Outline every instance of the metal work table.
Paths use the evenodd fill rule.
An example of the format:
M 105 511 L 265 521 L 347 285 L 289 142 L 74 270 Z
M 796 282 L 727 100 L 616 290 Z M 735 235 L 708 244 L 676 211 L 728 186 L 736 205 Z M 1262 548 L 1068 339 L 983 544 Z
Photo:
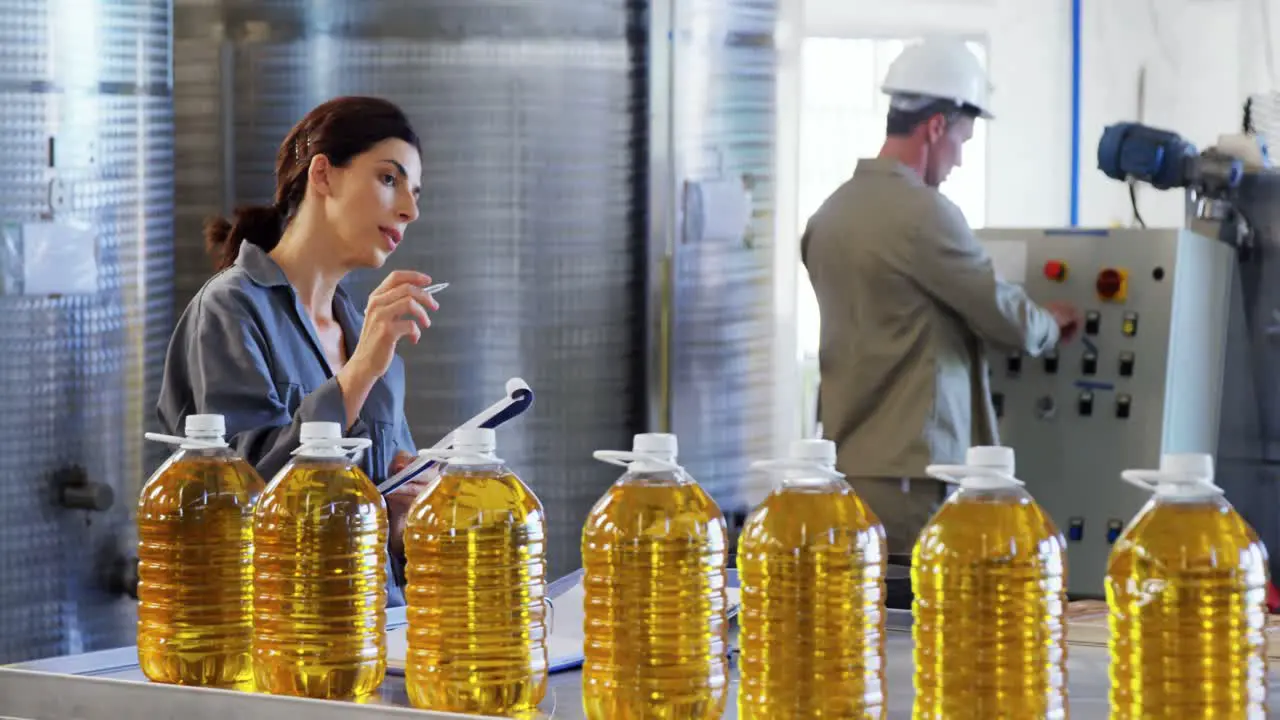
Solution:
M 408 704 L 403 677 L 389 673 L 377 696 L 361 704 L 300 699 L 252 693 L 161 685 L 147 682 L 138 667 L 135 647 L 30 662 L 0 669 L 0 720 L 117 720 L 142 716 L 152 720 L 277 720 L 282 717 L 305 717 L 309 720 L 380 720 L 384 718 L 414 718 L 425 720 L 478 717 L 413 710 Z M 1107 654 L 1104 647 L 1071 645 L 1068 654 L 1070 714 L 1074 720 L 1106 719 L 1107 715 Z M 910 718 L 912 695 L 912 645 L 909 612 L 890 610 L 887 663 L 890 720 Z M 537 715 L 526 720 L 582 720 L 580 673 L 572 671 L 551 675 L 547 696 Z M 1270 696 L 1273 713 L 1280 708 L 1280 678 L 1273 672 Z M 732 695 L 723 719 L 736 719 L 736 667 L 731 678 Z M 388 611 L 388 628 L 404 625 L 404 608 Z

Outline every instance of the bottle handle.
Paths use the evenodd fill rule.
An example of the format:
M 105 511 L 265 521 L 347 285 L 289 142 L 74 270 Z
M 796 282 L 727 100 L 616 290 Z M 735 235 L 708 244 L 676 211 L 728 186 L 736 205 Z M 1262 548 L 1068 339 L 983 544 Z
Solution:
M 143 435 L 147 440 L 180 446 L 186 446 L 203 449 L 218 449 L 227 448 L 228 444 L 224 441 L 216 441 L 197 438 L 182 437 L 158 433 L 147 432 Z
M 291 455 L 297 456 L 310 449 L 337 447 L 348 451 L 341 455 L 349 458 L 351 462 L 356 462 L 360 454 L 372 446 L 372 441 L 368 438 L 336 438 L 304 443 L 292 451 Z
M 460 450 L 455 447 L 448 448 L 437 448 L 423 449 L 418 451 L 418 457 L 433 460 L 437 462 L 445 462 L 453 458 L 464 456 L 492 455 L 488 452 L 470 451 L 464 451 Z
M 593 458 L 606 463 L 629 468 L 632 463 L 644 461 L 674 472 L 683 472 L 683 468 L 679 464 L 646 454 L 627 451 L 598 450 L 593 452 Z
M 437 464 L 443 464 L 460 457 L 468 457 L 483 458 L 494 463 L 503 462 L 491 452 L 475 452 L 461 451 L 454 447 L 448 448 L 435 448 L 418 450 L 418 457 L 429 460 Z
M 846 478 L 844 474 L 830 467 L 817 462 L 788 459 L 769 460 L 757 461 L 751 464 L 750 469 L 754 471 L 766 472 L 773 471 L 793 471 L 804 472 L 832 479 L 841 479 Z
M 952 484 L 961 485 L 965 477 L 980 477 L 1000 480 L 1014 486 L 1025 486 L 1025 483 L 1014 476 L 999 469 L 979 466 L 938 464 L 926 466 L 926 474 L 935 479 Z
M 1174 477 L 1184 480 L 1184 484 L 1193 484 L 1220 495 L 1224 494 L 1224 490 L 1201 476 L 1155 470 L 1132 469 L 1121 471 L 1121 478 L 1125 481 L 1150 493 L 1155 493 L 1161 481 Z

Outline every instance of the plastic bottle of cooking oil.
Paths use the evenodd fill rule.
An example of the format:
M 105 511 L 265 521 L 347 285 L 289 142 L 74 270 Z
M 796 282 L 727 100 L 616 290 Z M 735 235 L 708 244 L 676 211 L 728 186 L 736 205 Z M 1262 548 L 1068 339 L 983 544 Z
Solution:
M 495 432 L 489 428 L 457 430 L 452 449 L 429 453 L 448 460 L 439 477 L 415 501 L 408 515 L 405 537 L 408 619 L 407 693 L 412 704 L 420 709 L 503 716 L 533 712 L 545 695 L 548 675 L 547 629 L 545 608 L 546 534 L 543 506 L 529 488 L 495 455 Z
M 922 531 L 913 552 L 915 691 L 915 720 L 962 718 L 1067 718 L 1065 625 L 1066 544 L 1059 530 L 1014 477 L 1014 452 L 1007 447 L 972 447 L 963 466 L 928 466 L 928 475 L 960 485 Z
M 719 507 L 677 463 L 677 439 L 669 434 L 636 434 L 631 452 L 596 451 L 595 458 L 629 468 L 597 503 L 586 518 L 582 537 L 585 655 L 582 680 L 586 720 L 707 720 L 720 718 L 726 705 L 728 689 L 726 595 L 727 527 Z
M 1254 531 L 1223 496 L 1215 482 L 1211 455 L 1171 454 L 1162 457 L 1160 471 L 1132 470 L 1123 472 L 1122 478 L 1155 493 L 1117 540 L 1109 558 L 1106 587 L 1110 618 L 1111 718 L 1266 718 L 1267 660 L 1265 648 L 1267 553 Z
M 738 558 L 743 602 L 739 618 L 741 645 L 738 715 L 744 720 L 773 720 L 779 718 L 882 718 L 885 712 L 885 532 L 879 520 L 835 470 L 836 447 L 828 440 L 798 440 L 791 445 L 789 459 L 754 464 L 756 469 L 785 472 L 783 482 L 748 517 L 740 536 Z
M 347 453 L 370 447 L 367 438 L 342 439 L 338 423 L 310 422 L 301 426 L 301 448 L 265 489 L 255 514 L 255 548 L 254 669 L 258 689 L 269 693 L 328 699 L 361 699 L 376 690 L 384 678 L 386 666 L 385 606 L 388 523 L 385 503 L 373 484 Z
M 178 445 L 178 449 L 143 486 L 138 503 L 138 656 L 143 674 L 154 682 L 206 686 L 248 686 L 251 682 L 253 507 L 265 484 L 253 468 L 233 451 L 224 440 L 225 427 L 222 415 L 189 415 L 185 421 L 185 438 L 147 433 L 148 439 Z

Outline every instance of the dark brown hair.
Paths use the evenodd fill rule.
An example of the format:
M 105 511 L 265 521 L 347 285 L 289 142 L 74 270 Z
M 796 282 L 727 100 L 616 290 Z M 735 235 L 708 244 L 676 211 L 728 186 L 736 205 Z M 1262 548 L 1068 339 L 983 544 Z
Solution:
M 911 135 L 921 125 L 928 121 L 935 115 L 942 114 L 948 126 L 961 117 L 978 118 L 982 113 L 977 107 L 967 104 L 958 105 L 950 100 L 938 100 L 917 110 L 909 111 L 894 108 L 890 108 L 886 121 L 886 135 L 902 137 Z
M 421 152 L 419 139 L 404 113 L 393 103 L 378 98 L 352 96 L 332 99 L 314 108 L 290 130 L 278 150 L 275 169 L 276 187 L 273 204 L 266 206 L 245 206 L 237 208 L 232 219 L 213 217 L 206 222 L 204 234 L 206 247 L 218 271 L 234 265 L 242 242 L 247 241 L 269 252 L 278 243 L 284 228 L 297 211 L 305 196 L 311 159 L 317 155 L 325 155 L 333 166 L 344 167 L 356 156 L 385 140 L 396 138 L 411 144 Z

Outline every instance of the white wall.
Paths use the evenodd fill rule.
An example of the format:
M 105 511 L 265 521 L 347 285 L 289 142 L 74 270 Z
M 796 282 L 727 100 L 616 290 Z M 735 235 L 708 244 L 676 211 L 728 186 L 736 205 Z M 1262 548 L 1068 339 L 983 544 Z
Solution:
M 1239 131 L 1242 103 L 1248 94 L 1275 86 L 1266 69 L 1263 37 L 1280 38 L 1280 0 L 1082 0 L 1082 51 L 1079 221 L 1083 226 L 1131 222 L 1126 186 L 1103 176 L 1096 168 L 1096 146 L 1105 124 L 1132 119 L 1173 130 L 1204 147 L 1222 133 Z M 996 119 L 989 128 L 987 224 L 993 226 L 1066 225 L 1070 218 L 1071 84 L 1071 0 L 899 0 L 877 3 L 842 0 L 804 0 L 802 24 L 808 35 L 866 36 L 942 32 L 985 36 L 989 47 Z M 1182 224 L 1181 193 L 1142 190 L 1139 205 L 1149 226 Z M 1139 110 L 1138 77 L 1145 67 L 1145 101 Z M 1271 5 L 1270 29 L 1261 21 L 1263 3 Z
M 1241 66 L 1242 0 L 1148 0 L 1120 2 L 1085 1 L 1083 19 L 1081 224 L 1129 224 L 1132 214 L 1126 187 L 1096 171 L 1096 144 L 1105 125 L 1122 120 L 1136 120 L 1176 132 L 1203 148 L 1222 134 L 1238 131 L 1242 118 Z M 1181 226 L 1183 222 L 1183 193 L 1139 189 L 1139 206 L 1148 226 Z M 1145 90 L 1140 103 L 1139 80 L 1145 70 Z

